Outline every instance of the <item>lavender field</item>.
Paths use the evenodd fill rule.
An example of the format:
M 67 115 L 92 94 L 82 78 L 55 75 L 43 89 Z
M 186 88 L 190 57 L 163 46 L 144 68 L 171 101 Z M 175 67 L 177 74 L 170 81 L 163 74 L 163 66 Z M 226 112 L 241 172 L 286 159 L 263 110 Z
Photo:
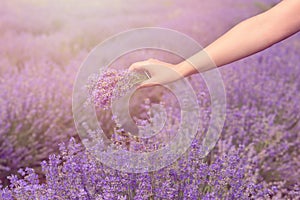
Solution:
M 75 127 L 72 110 L 72 95 L 75 78 L 80 66 L 90 51 L 98 44 L 114 34 L 134 28 L 154 26 L 173 29 L 186 34 L 204 46 L 211 42 L 227 30 L 242 20 L 269 9 L 276 4 L 279 0 L 188 0 L 184 1 L 176 0 L 145 1 L 131 0 L 127 1 L 115 0 L 75 0 L 71 1 L 48 0 L 1 0 L 0 5 L 0 200 L 113 200 L 204 199 L 300 199 L 300 94 L 300 33 L 260 53 L 220 68 L 226 91 L 227 100 L 225 125 L 216 146 L 205 158 L 199 157 L 199 145 L 209 120 L 210 106 L 209 94 L 204 82 L 195 75 L 189 78 L 197 96 L 201 101 L 200 105 L 206 115 L 200 116 L 204 125 L 186 153 L 172 164 L 159 170 L 143 173 L 128 173 L 110 168 L 100 162 L 84 147 Z M 170 110 L 168 134 L 172 134 L 173 129 L 179 125 L 179 116 L 176 104 L 169 95 L 147 87 L 145 100 L 140 107 L 134 105 L 130 107 L 137 116 L 146 116 L 149 105 L 164 99 L 170 104 L 165 106 Z M 157 144 L 148 143 L 132 138 L 112 126 L 111 115 L 104 115 L 100 109 L 97 117 L 104 125 L 111 138 L 127 148 L 129 143 L 134 146 L 136 151 L 148 151 L 155 150 Z M 131 63 L 152 57 L 171 62 L 177 58 L 161 53 L 144 51 L 113 63 L 113 67 L 127 69 Z M 144 94 L 140 91 L 135 99 Z

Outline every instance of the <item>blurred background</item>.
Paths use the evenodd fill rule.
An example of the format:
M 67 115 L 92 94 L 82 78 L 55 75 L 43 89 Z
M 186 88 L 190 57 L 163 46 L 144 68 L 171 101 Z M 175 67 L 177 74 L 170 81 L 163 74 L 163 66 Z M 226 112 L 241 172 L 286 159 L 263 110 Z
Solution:
M 40 162 L 48 158 L 49 154 L 58 151 L 58 143 L 68 140 L 71 135 L 78 138 L 73 122 L 71 106 L 73 83 L 78 69 L 90 50 L 102 41 L 111 36 L 120 32 L 135 28 L 152 26 L 170 28 L 186 34 L 205 46 L 236 24 L 244 19 L 267 10 L 276 4 L 279 0 L 254 0 L 250 1 L 240 0 L 160 0 L 148 1 L 130 0 L 126 1 L 118 0 L 74 0 L 70 1 L 54 0 L 1 0 L 0 5 L 0 179 L 5 186 L 8 182 L 5 177 L 16 172 L 21 167 L 33 167 L 40 173 Z M 299 68 L 300 42 L 298 34 L 279 44 L 275 45 L 269 49 L 256 55 L 226 66 L 220 69 L 224 79 L 228 97 L 228 112 L 223 139 L 234 138 L 238 141 L 245 144 L 256 143 L 259 152 L 269 148 L 270 152 L 261 158 L 261 167 L 260 172 L 266 182 L 287 180 L 287 186 L 299 181 L 299 128 L 298 124 L 299 116 Z M 147 55 L 133 60 L 148 59 Z

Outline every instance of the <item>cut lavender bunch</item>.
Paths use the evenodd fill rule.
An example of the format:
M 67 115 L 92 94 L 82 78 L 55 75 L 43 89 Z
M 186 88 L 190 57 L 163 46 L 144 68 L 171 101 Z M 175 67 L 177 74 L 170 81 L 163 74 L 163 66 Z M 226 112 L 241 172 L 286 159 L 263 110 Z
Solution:
M 113 100 L 125 95 L 126 93 L 136 85 L 148 79 L 150 77 L 145 73 L 133 71 L 109 69 L 103 73 L 99 74 L 94 74 L 89 77 L 88 83 L 86 87 L 88 91 L 88 102 L 94 104 L 95 107 L 106 110 L 110 108 L 111 103 Z

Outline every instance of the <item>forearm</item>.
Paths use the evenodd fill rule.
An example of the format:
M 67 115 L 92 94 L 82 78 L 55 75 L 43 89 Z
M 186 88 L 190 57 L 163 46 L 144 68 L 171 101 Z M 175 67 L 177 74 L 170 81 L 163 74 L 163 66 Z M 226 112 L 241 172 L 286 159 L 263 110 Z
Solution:
M 177 65 L 177 71 L 185 77 L 194 73 L 207 71 L 215 67 L 219 67 L 243 58 L 263 50 L 282 40 L 299 31 L 300 27 L 300 0 L 286 0 L 266 12 L 246 20 L 240 23 L 226 33 L 208 46 L 202 51 L 196 54 L 187 60 Z

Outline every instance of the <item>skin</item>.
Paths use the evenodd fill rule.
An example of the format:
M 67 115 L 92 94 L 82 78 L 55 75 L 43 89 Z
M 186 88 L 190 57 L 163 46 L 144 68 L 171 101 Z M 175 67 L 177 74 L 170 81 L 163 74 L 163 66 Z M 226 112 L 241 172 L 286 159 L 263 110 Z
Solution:
M 201 51 L 192 56 L 188 59 L 180 63 L 176 64 L 167 63 L 156 59 L 149 59 L 144 61 L 133 63 L 129 68 L 129 70 L 147 71 L 150 74 L 151 78 L 143 82 L 139 87 L 146 87 L 166 84 L 191 75 L 197 73 L 201 73 L 209 70 L 218 67 L 228 64 L 259 52 L 283 40 L 300 31 L 300 0 L 284 0 L 269 10 L 241 22 L 235 26 L 216 40 Z

